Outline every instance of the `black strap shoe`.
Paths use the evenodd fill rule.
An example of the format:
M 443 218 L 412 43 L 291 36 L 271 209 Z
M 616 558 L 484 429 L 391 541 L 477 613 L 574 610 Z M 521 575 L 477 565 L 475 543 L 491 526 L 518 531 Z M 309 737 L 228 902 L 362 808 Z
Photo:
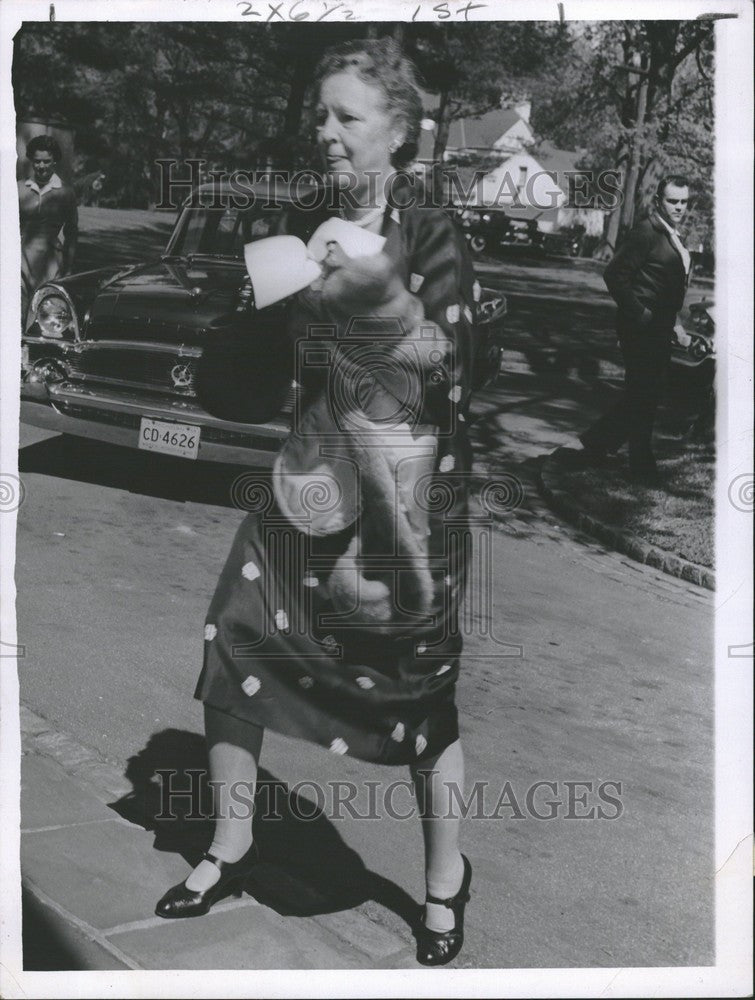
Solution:
M 424 966 L 437 966 L 449 964 L 460 953 L 464 940 L 464 913 L 466 904 L 470 899 L 470 890 L 472 867 L 466 856 L 462 855 L 464 871 L 461 887 L 455 896 L 445 899 L 427 895 L 426 901 L 434 904 L 446 906 L 454 911 L 455 925 L 452 930 L 441 932 L 431 930 L 423 925 L 418 929 L 417 961 Z
M 255 842 L 242 858 L 233 863 L 224 862 L 207 851 L 203 856 L 203 860 L 208 860 L 220 870 L 220 877 L 216 883 L 206 890 L 191 890 L 186 887 L 185 881 L 170 888 L 157 904 L 155 912 L 158 916 L 170 919 L 194 917 L 204 915 L 220 899 L 232 894 L 240 896 L 246 881 L 258 860 L 258 850 Z

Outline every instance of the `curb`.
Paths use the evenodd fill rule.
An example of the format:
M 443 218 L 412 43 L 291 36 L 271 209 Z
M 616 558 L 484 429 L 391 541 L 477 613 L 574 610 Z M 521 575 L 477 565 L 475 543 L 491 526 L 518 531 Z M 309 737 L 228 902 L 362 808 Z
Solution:
M 123 774 L 122 769 L 109 763 L 94 749 L 83 745 L 67 734 L 55 729 L 54 725 L 21 703 L 19 707 L 19 712 L 22 752 L 33 752 L 52 759 L 68 775 L 82 782 L 91 794 L 105 804 L 132 791 L 133 787 Z
M 32 945 L 38 936 L 46 942 L 42 960 L 63 956 L 64 961 L 76 960 L 83 969 L 105 971 L 151 968 L 137 949 L 123 945 L 122 932 L 141 928 L 124 925 L 103 930 L 53 898 L 37 883 L 35 867 L 28 864 L 22 871 L 23 906 Z M 119 768 L 105 760 L 95 749 L 84 745 L 26 706 L 20 703 L 19 712 L 22 755 L 46 758 L 59 772 L 61 780 L 86 792 L 92 799 L 106 805 L 134 789 Z M 417 968 L 411 941 L 357 908 L 344 910 L 311 914 L 309 927 L 300 926 L 300 934 L 310 941 L 312 950 L 322 947 L 335 954 L 353 956 L 354 968 Z M 276 911 L 252 899 L 241 901 L 226 901 L 215 909 L 218 915 L 230 909 L 256 908 L 275 917 Z M 161 921 L 150 913 L 144 924 L 151 922 L 162 930 L 177 922 Z M 128 825 L 128 821 L 114 817 L 114 821 Z M 289 875 L 289 880 L 295 884 L 297 876 Z M 30 833 L 47 832 L 45 828 Z
M 39 950 L 36 937 L 43 937 L 48 958 L 57 959 L 65 964 L 73 960 L 89 971 L 139 970 L 143 967 L 106 938 L 103 934 L 52 899 L 35 884 L 33 872 L 21 871 L 24 923 L 29 923 L 30 946 Z M 119 770 L 107 762 L 91 748 L 85 747 L 70 736 L 55 729 L 51 723 L 21 703 L 19 707 L 19 714 L 22 755 L 35 754 L 50 760 L 72 781 L 85 785 L 90 793 L 103 804 L 128 792 L 131 786 Z
M 651 544 L 618 528 L 610 526 L 581 510 L 569 494 L 549 480 L 548 467 L 550 456 L 546 456 L 536 471 L 536 480 L 540 493 L 556 512 L 585 532 L 638 562 L 660 570 L 669 575 L 712 591 L 716 589 L 714 571 Z

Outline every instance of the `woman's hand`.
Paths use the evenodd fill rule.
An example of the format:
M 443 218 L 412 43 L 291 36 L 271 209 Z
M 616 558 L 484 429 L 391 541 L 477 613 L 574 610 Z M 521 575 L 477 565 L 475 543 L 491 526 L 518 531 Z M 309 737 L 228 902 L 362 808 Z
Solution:
M 332 240 L 327 243 L 327 253 L 322 263 L 324 271 L 324 277 L 327 277 L 331 272 L 347 265 L 350 260 L 341 246 L 337 241 Z
M 332 273 L 347 265 L 350 259 L 337 241 L 330 241 L 326 244 L 327 250 L 326 256 L 323 259 L 318 261 L 322 269 L 321 275 L 309 286 L 313 291 L 322 292 L 325 282 Z
M 334 320 L 347 322 L 352 318 L 372 315 L 397 317 L 403 321 L 410 315 L 414 317 L 416 313 L 416 301 L 404 287 L 391 259 L 381 252 L 372 256 L 347 257 L 338 244 L 334 243 L 330 248 L 325 263 L 328 269 L 323 288 L 323 302 Z

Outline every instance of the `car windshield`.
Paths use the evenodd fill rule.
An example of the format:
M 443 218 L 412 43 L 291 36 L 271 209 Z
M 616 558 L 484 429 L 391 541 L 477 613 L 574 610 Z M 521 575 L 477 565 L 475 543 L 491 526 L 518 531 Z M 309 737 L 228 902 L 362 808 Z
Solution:
M 210 256 L 242 260 L 244 244 L 271 236 L 288 234 L 296 235 L 306 240 L 322 218 L 314 220 L 313 214 L 290 206 L 264 210 L 261 204 L 242 209 L 230 206 L 226 208 L 186 207 L 180 216 L 168 248 L 168 254 L 172 256 Z

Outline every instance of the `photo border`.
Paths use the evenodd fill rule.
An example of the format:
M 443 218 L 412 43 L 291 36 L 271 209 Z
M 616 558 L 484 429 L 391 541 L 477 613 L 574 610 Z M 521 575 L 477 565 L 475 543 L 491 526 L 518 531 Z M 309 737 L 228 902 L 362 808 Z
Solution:
M 497 997 L 688 996 L 736 996 L 749 992 L 752 957 L 752 630 L 752 515 L 733 506 L 730 493 L 735 478 L 748 475 L 752 492 L 752 165 L 752 6 L 739 0 L 671 0 L 667 3 L 571 0 L 562 3 L 534 1 L 488 4 L 469 12 L 469 20 L 595 20 L 715 17 L 716 21 L 716 204 L 717 416 L 715 692 L 716 732 L 715 782 L 716 796 L 716 966 L 696 968 L 443 970 L 380 970 L 380 974 L 358 972 L 213 970 L 208 977 L 194 971 L 50 973 L 21 972 L 20 929 L 19 811 L 20 751 L 18 664 L 13 651 L 23 660 L 15 623 L 15 513 L 7 510 L 0 519 L 2 562 L 2 602 L 0 606 L 0 685 L 2 789 L 1 871 L 3 875 L 0 990 L 3 996 L 160 997 L 289 996 L 493 996 Z M 6 482 L 17 476 L 20 341 L 9 332 L 20 328 L 18 212 L 15 178 L 15 116 L 10 77 L 14 34 L 22 21 L 55 20 L 165 21 L 181 20 L 243 21 L 238 3 L 221 0 L 209 6 L 204 0 L 164 0 L 159 5 L 113 0 L 106 5 L 80 0 L 48 2 L 5 0 L 0 8 L 0 195 L 3 223 L 0 250 L 2 413 L 0 471 Z M 433 1 L 379 2 L 352 0 L 347 4 L 359 21 L 391 21 L 433 17 Z

